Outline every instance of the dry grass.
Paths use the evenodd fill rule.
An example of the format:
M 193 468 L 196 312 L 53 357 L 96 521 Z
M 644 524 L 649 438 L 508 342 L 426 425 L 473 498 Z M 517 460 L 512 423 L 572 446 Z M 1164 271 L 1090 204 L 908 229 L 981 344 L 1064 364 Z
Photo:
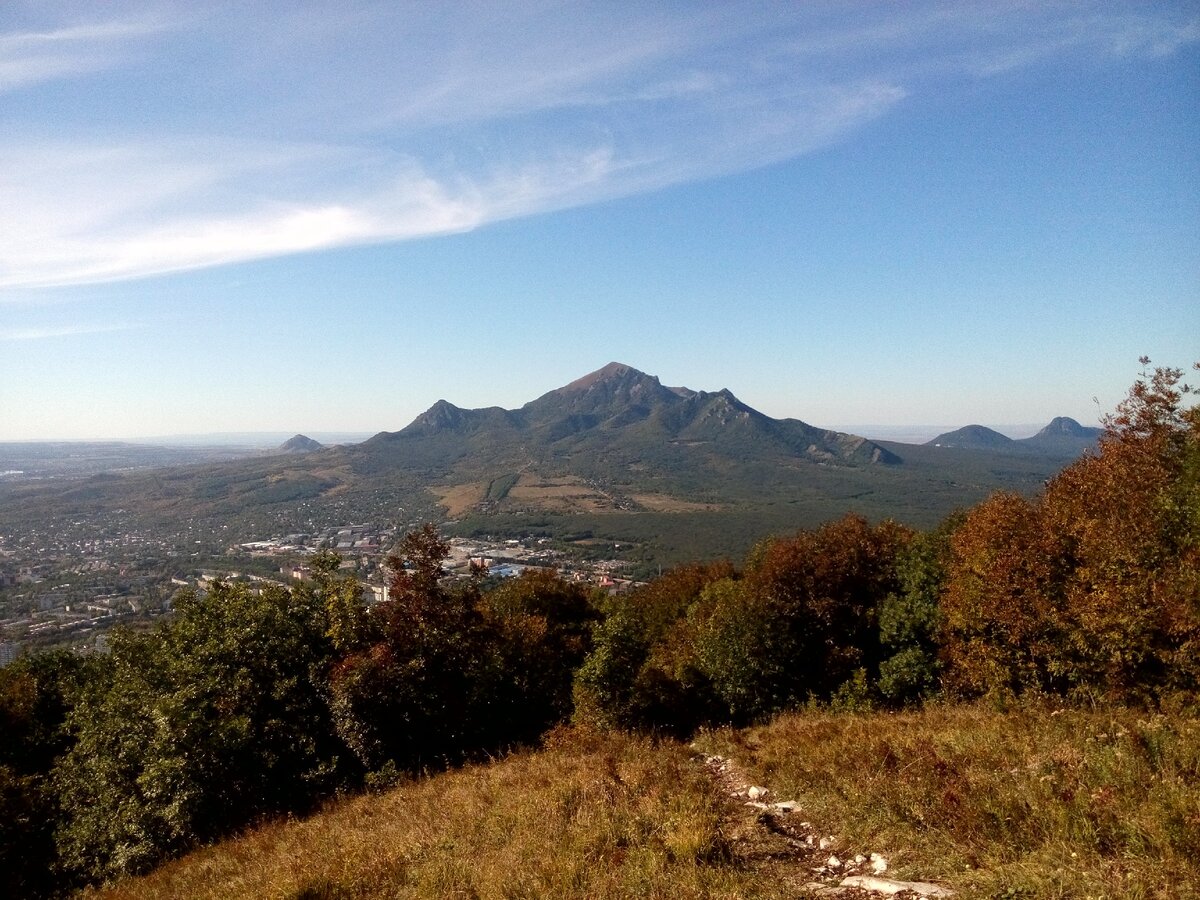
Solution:
M 729 803 L 681 747 L 632 738 L 561 732 L 544 751 L 517 754 L 488 766 L 472 767 L 408 783 L 386 793 L 353 798 L 307 820 L 271 824 L 168 865 L 143 878 L 127 881 L 93 896 L 108 898 L 360 898 L 370 897 L 585 898 L 659 898 L 782 897 L 781 889 L 731 862 L 721 823 Z
M 940 881 L 957 889 L 961 898 L 1200 898 L 1200 723 L 1193 717 L 1132 711 L 1025 708 L 1003 711 L 976 707 L 940 707 L 904 714 L 797 713 L 763 727 L 701 735 L 700 746 L 736 758 L 754 781 L 769 785 L 779 799 L 798 799 L 821 833 L 838 834 L 838 853 L 882 852 L 897 877 Z M 677 743 L 567 730 L 553 735 L 546 749 L 407 783 L 387 793 L 350 798 L 309 819 L 270 824 L 92 896 L 108 898 L 245 897 L 314 900 L 377 897 L 414 898 L 768 898 L 804 896 L 812 865 L 728 796 Z
M 918 712 L 891 715 L 810 713 L 783 717 L 765 727 L 703 736 L 701 745 L 736 758 L 780 796 L 793 796 L 804 805 L 805 816 L 839 837 L 850 852 L 878 851 L 889 857 L 901 876 L 937 880 L 957 887 L 964 897 L 1035 898 L 1200 898 L 1200 721 L 1185 715 L 1164 716 L 1124 709 L 1086 710 L 1031 707 L 1001 712 L 983 707 L 937 707 Z
M 541 511 L 562 513 L 579 512 L 599 512 L 615 509 L 615 504 L 611 497 L 585 483 L 582 479 L 572 476 L 542 478 L 535 476 L 523 475 L 508 492 L 508 497 L 514 505 L 533 508 Z
M 487 482 L 477 482 L 450 486 L 433 486 L 429 489 L 437 498 L 440 504 L 446 508 L 447 514 L 452 517 L 458 517 L 464 515 L 479 504 L 486 497 Z

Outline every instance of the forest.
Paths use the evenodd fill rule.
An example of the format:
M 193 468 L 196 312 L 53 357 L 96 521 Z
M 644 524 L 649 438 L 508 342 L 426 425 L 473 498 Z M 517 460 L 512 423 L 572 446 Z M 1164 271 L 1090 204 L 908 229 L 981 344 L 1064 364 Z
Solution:
M 741 562 L 711 561 L 677 567 L 627 595 L 608 596 L 538 570 L 496 585 L 480 580 L 450 584 L 440 576 L 447 546 L 433 525 L 408 533 L 391 561 L 391 600 L 368 608 L 332 553 L 313 558 L 313 579 L 291 588 L 218 585 L 206 594 L 177 596 L 174 615 L 153 631 L 118 633 L 108 654 L 84 656 L 62 651 L 26 656 L 0 670 L 0 887 L 5 896 L 52 896 L 151 869 L 164 860 L 274 817 L 306 814 L 337 795 L 383 789 L 405 778 L 532 745 L 561 722 L 594 729 L 687 736 L 706 726 L 761 723 L 786 710 L 855 710 L 1050 696 L 1068 704 L 1196 711 L 1200 681 L 1200 413 L 1178 368 L 1146 370 L 1108 421 L 1098 450 L 1069 465 L 1032 498 L 1002 492 L 926 531 L 853 516 L 759 543 Z

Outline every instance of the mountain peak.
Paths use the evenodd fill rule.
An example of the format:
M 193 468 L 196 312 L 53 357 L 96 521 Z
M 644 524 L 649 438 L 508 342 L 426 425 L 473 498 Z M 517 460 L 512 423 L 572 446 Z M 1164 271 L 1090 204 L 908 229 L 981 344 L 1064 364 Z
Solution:
M 324 449 L 322 444 L 302 434 L 297 434 L 285 442 L 280 448 L 283 451 L 289 453 L 302 453 Z
M 994 430 L 981 425 L 972 424 L 951 432 L 944 433 L 927 442 L 927 445 L 968 449 L 994 449 L 1010 447 L 1015 443 L 1012 439 Z
M 440 399 L 410 424 L 409 428 L 423 428 L 434 429 L 452 428 L 463 422 L 465 411 L 444 399 Z
M 563 392 L 576 392 L 586 390 L 602 382 L 622 380 L 632 377 L 640 379 L 648 379 L 653 378 L 629 365 L 614 361 L 595 371 L 581 377 L 571 382 L 558 391 Z M 657 378 L 652 379 L 657 382 Z
M 1086 428 L 1073 418 L 1060 416 L 1055 418 L 1045 427 L 1039 431 L 1035 437 L 1067 436 L 1088 439 L 1092 439 L 1098 430 L 1094 428 Z

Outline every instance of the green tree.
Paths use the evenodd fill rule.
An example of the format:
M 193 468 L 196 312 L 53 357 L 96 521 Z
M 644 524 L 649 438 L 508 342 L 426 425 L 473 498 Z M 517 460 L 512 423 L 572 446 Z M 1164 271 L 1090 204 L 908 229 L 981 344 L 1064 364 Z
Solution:
M 441 584 L 442 565 L 450 549 L 430 524 L 403 537 L 399 553 L 388 560 L 393 572 L 389 601 L 371 608 L 365 627 L 366 639 L 340 662 L 333 673 L 332 694 L 338 732 L 365 766 L 373 770 L 389 765 L 412 770 L 433 766 L 438 768 L 486 745 L 499 727 L 486 709 L 503 666 L 494 641 L 489 639 L 476 585 L 448 589 Z
M 530 569 L 485 595 L 482 603 L 485 625 L 495 641 L 501 664 L 492 717 L 505 723 L 506 736 L 496 735 L 511 740 L 532 740 L 552 725 L 569 718 L 572 710 L 572 679 L 591 647 L 592 624 L 599 616 L 586 588 L 566 580 L 553 571 Z
M 0 895 L 14 897 L 36 897 L 52 894 L 63 884 L 53 837 L 60 817 L 57 800 L 48 776 L 56 760 L 70 747 L 71 739 L 65 723 L 83 685 L 96 674 L 103 662 L 62 650 L 24 656 L 0 670 Z
M 729 562 L 678 566 L 628 595 L 609 598 L 600 606 L 604 619 L 594 628 L 593 649 L 576 674 L 574 693 L 576 719 L 604 726 L 686 733 L 714 715 L 711 688 L 697 666 L 687 622 L 690 608 L 698 602 L 707 585 L 735 574 Z
M 860 516 L 852 515 L 787 539 L 771 540 L 753 552 L 744 577 L 748 609 L 759 621 L 732 627 L 756 629 L 784 655 L 779 661 L 764 659 L 758 667 L 784 671 L 782 683 L 772 689 L 773 696 L 763 712 L 812 697 L 826 700 L 842 685 L 857 678 L 857 671 L 863 668 L 869 681 L 875 681 L 883 653 L 878 629 L 878 612 L 886 597 L 897 590 L 896 557 L 910 539 L 910 532 L 889 520 L 873 526 Z
M 116 634 L 104 678 L 85 693 L 70 717 L 75 743 L 56 768 L 55 780 L 66 817 L 57 839 L 64 864 L 89 881 L 146 869 L 164 856 L 217 836 L 265 814 L 306 809 L 337 783 L 339 762 L 345 754 L 334 733 L 323 682 L 331 651 L 322 609 L 311 591 L 218 584 L 203 597 L 185 594 L 177 598 L 175 618 L 164 628 L 146 635 Z
M 878 690 L 892 704 L 908 704 L 932 696 L 938 688 L 939 668 L 937 657 L 941 618 L 940 603 L 950 552 L 950 537 L 963 519 L 960 515 L 948 519 L 933 531 L 915 535 L 909 544 L 899 551 L 896 561 L 897 590 L 888 594 L 879 608 L 879 631 L 884 657 L 880 665 Z

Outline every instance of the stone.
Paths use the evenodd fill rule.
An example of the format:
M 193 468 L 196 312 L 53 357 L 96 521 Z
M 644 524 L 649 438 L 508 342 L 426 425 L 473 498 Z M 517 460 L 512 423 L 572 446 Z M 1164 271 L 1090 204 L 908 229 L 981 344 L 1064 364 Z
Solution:
M 888 870 L 888 861 L 878 853 L 870 853 L 870 862 L 873 872 L 878 875 Z
M 751 800 L 758 800 L 766 796 L 769 792 L 767 788 L 756 786 L 751 786 L 748 790 L 748 795 Z
M 927 882 L 899 881 L 873 876 L 860 875 L 844 878 L 839 885 L 844 888 L 856 888 L 890 896 L 906 891 L 918 894 L 931 898 L 947 898 L 955 896 L 954 892 L 948 888 Z
M 826 862 L 827 866 L 832 869 L 839 869 L 843 866 L 841 860 L 835 855 L 831 855 Z

